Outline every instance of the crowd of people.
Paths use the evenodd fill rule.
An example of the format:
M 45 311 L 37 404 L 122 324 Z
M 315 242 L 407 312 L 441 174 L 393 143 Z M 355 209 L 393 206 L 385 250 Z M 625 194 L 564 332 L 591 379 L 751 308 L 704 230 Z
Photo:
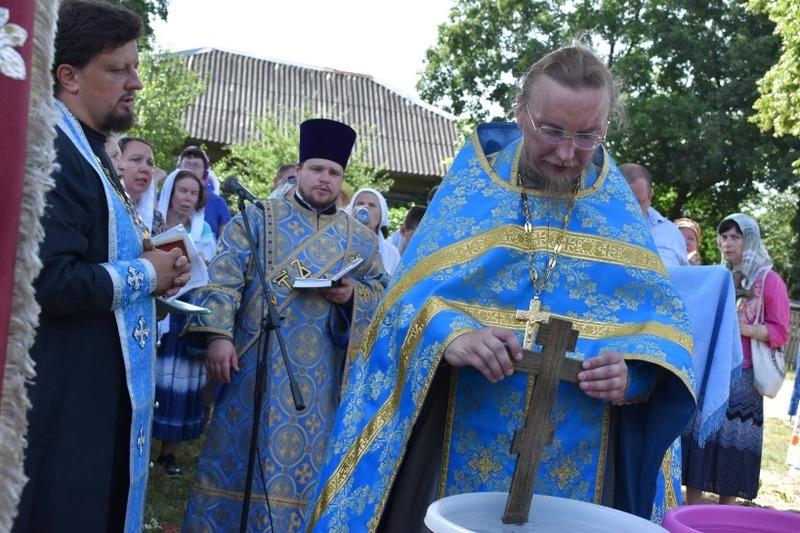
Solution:
M 550 317 L 569 318 L 580 333 L 572 356 L 582 361 L 576 382 L 560 382 L 552 414 L 553 431 L 536 478 L 535 492 L 607 505 L 656 522 L 681 499 L 680 484 L 687 485 L 687 503 L 698 503 L 703 490 L 719 494 L 721 504 L 757 495 L 763 435 L 763 398 L 753 386 L 751 338 L 778 349 L 789 339 L 789 298 L 752 218 L 737 212 L 717 226 L 717 244 L 735 287 L 744 361 L 731 384 L 725 417 L 711 441 L 702 445 L 683 435 L 697 408 L 692 351 L 692 326 L 669 270 L 701 264 L 699 223 L 684 217 L 672 222 L 652 207 L 653 177 L 643 165 L 617 164 L 604 146 L 609 122 L 620 108 L 619 84 L 607 66 L 586 46 L 574 43 L 543 56 L 525 73 L 513 111 L 516 122 L 483 124 L 457 155 L 443 181 L 428 197 L 428 205 L 410 207 L 401 226 L 390 236 L 387 199 L 375 188 L 351 189 L 344 180 L 357 132 L 342 122 L 316 117 L 300 124 L 299 159 L 277 169 L 271 196 L 231 216 L 207 154 L 195 145 L 184 148 L 169 175 L 157 169 L 149 139 L 123 136 L 133 122 L 141 19 L 126 8 L 95 0 L 65 0 L 60 7 L 53 72 L 58 121 L 56 187 L 49 193 L 36 294 L 43 311 L 33 353 L 38 376 L 29 389 L 32 406 L 25 469 L 28 479 L 13 531 L 141 531 L 149 469 L 180 477 L 179 444 L 206 435 L 182 526 L 187 531 L 238 531 L 244 493 L 253 491 L 249 528 L 260 531 L 424 531 L 425 509 L 439 497 L 467 492 L 507 491 L 515 464 L 511 443 L 524 418 L 536 378 L 513 370 L 525 351 L 540 345 L 536 328 Z M 180 296 L 206 313 L 156 315 L 155 298 L 170 298 L 188 283 L 193 260 L 207 264 L 209 283 Z M 198 251 L 154 248 L 152 237 L 182 225 Z M 264 384 L 253 480 L 248 471 L 256 389 Z M 150 459 L 150 437 L 161 441 L 158 456 Z

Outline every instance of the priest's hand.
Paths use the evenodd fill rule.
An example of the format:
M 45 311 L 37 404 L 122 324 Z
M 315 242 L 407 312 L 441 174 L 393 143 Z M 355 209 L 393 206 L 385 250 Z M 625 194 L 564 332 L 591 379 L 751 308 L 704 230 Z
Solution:
M 175 295 L 181 287 L 187 284 L 190 279 L 190 272 L 191 266 L 188 259 L 179 248 L 174 248 L 168 252 L 166 252 L 156 249 L 144 252 L 140 257 L 149 261 L 153 266 L 155 270 L 157 278 L 156 287 L 152 294 L 169 297 Z
M 612 402 L 621 399 L 627 390 L 628 378 L 627 366 L 621 353 L 612 351 L 602 352 L 597 356 L 583 361 L 582 365 L 583 371 L 578 373 L 579 387 L 589 396 L 593 398 Z
M 344 305 L 350 301 L 353 295 L 354 285 L 352 281 L 348 278 L 342 278 L 339 286 L 328 288 L 323 288 L 319 289 L 320 295 L 327 300 L 333 303 Z
M 239 372 L 238 359 L 234 345 L 229 339 L 223 338 L 218 338 L 211 341 L 207 346 L 206 367 L 209 374 L 211 376 L 221 383 L 230 383 L 230 372 L 231 368 Z
M 472 366 L 478 370 L 491 382 L 495 383 L 513 374 L 513 364 L 510 353 L 516 361 L 522 358 L 522 348 L 516 336 L 511 330 L 495 327 L 486 327 L 469 332 L 458 337 L 449 343 L 444 352 L 444 359 L 454 367 Z

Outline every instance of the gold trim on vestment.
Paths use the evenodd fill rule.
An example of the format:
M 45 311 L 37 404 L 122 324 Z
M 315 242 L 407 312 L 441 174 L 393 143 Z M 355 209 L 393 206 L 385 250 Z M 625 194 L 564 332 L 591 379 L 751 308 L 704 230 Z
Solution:
M 495 184 L 505 189 L 519 193 L 523 190 L 530 196 L 545 196 L 557 198 L 568 198 L 572 192 L 557 193 L 519 186 L 511 183 L 496 173 L 489 162 L 481 147 L 477 129 L 471 134 L 471 141 L 475 155 L 484 172 L 488 175 Z M 602 144 L 603 163 L 599 171 L 598 178 L 592 186 L 585 187 L 588 168 L 584 169 L 580 176 L 582 187 L 575 197 L 584 198 L 594 193 L 601 187 L 609 173 L 609 163 L 610 157 L 605 148 Z M 519 145 L 515 153 L 511 171 L 511 179 L 519 175 L 519 167 L 524 143 L 524 139 Z
M 447 476 L 447 471 L 449 463 L 450 449 L 455 412 L 455 406 L 457 391 L 459 370 L 454 367 L 451 370 L 451 375 L 448 398 L 448 404 L 444 435 L 444 443 L 442 457 L 442 462 L 440 468 L 440 481 L 438 491 L 438 498 L 443 498 L 445 495 Z
M 535 227 L 531 233 L 526 233 L 522 227 L 508 225 L 498 227 L 442 248 L 423 258 L 403 276 L 386 292 L 374 319 L 361 342 L 362 354 L 366 357 L 377 336 L 380 325 L 388 310 L 410 289 L 433 273 L 460 264 L 465 263 L 497 247 L 516 249 L 524 252 L 539 251 L 545 252 L 552 249 L 554 236 L 546 227 Z M 563 242 L 562 256 L 616 264 L 654 271 L 666 276 L 666 272 L 658 255 L 645 248 L 620 242 L 605 238 L 571 232 L 567 232 Z
M 594 504 L 602 505 L 604 483 L 608 449 L 608 442 L 610 427 L 611 406 L 605 405 L 603 411 L 603 416 L 601 434 L 601 444 L 598 457 L 598 462 L 595 485 L 595 489 Z
M 192 333 L 208 333 L 221 335 L 233 340 L 233 332 L 218 328 L 199 326 L 189 326 L 185 331 Z
M 650 335 L 664 339 L 679 345 L 689 353 L 693 353 L 693 340 L 691 336 L 675 328 L 656 322 L 632 323 L 606 323 L 589 321 L 552 313 L 551 316 L 571 321 L 579 333 L 579 337 L 587 339 L 599 339 L 619 337 L 634 335 Z M 514 310 L 489 308 L 445 299 L 447 305 L 466 314 L 487 326 L 495 326 L 519 330 L 524 329 L 525 324 L 517 319 Z M 638 360 L 650 363 L 669 370 L 678 376 L 696 400 L 696 396 L 693 385 L 686 379 L 682 371 L 667 361 L 662 359 L 640 354 L 631 354 L 627 353 L 622 355 L 625 360 Z
M 337 221 L 338 215 L 345 216 L 344 213 L 337 212 L 335 215 L 330 215 L 330 220 L 326 220 L 325 223 L 316 228 L 313 233 L 290 253 L 279 263 L 274 264 L 267 273 L 267 277 L 272 278 L 272 273 L 277 272 L 284 269 L 288 272 L 292 272 L 291 263 L 302 251 L 310 246 L 316 239 L 325 234 Z M 338 255 L 336 260 L 332 261 L 321 270 L 312 274 L 318 278 L 323 276 L 339 258 Z M 277 229 L 273 233 L 273 248 L 277 243 Z M 298 204 L 297 204 L 297 210 L 307 210 Z M 342 255 L 346 252 L 347 248 L 341 251 Z M 263 247 L 267 248 L 267 243 L 265 242 Z
M 225 490 L 213 487 L 208 487 L 195 482 L 193 488 L 193 492 L 197 492 L 213 496 L 230 500 L 239 501 L 243 500 L 243 492 Z M 308 504 L 308 500 L 298 500 L 279 496 L 269 495 L 269 504 L 276 504 L 289 507 L 296 507 L 304 510 Z M 266 497 L 256 494 L 251 494 L 251 501 L 265 504 L 267 501 Z
M 203 293 L 222 293 L 231 296 L 237 300 L 237 301 L 241 301 L 241 294 L 237 290 L 224 286 L 213 284 L 209 284 L 200 288 Z
M 261 202 L 264 209 L 264 218 L 265 222 L 263 226 L 262 235 L 263 240 L 262 244 L 264 253 L 264 259 L 265 277 L 272 278 L 273 267 L 271 266 L 275 260 L 275 245 L 277 242 L 277 230 L 274 218 L 273 203 L 270 199 Z M 271 229 L 273 245 L 269 247 L 268 242 L 269 238 L 267 234 Z M 248 264 L 252 259 L 252 255 L 248 255 Z
M 450 333 L 441 345 L 435 357 L 433 366 L 427 378 L 424 386 L 421 390 L 420 400 L 416 402 L 415 410 L 413 414 L 402 446 L 400 450 L 400 455 L 401 459 L 395 464 L 393 471 L 386 486 L 387 487 L 377 505 L 373 518 L 370 522 L 369 527 L 370 532 L 376 532 L 395 479 L 403 462 L 409 440 L 412 434 L 415 423 L 425 402 L 431 383 L 442 360 L 443 355 L 446 348 L 454 339 L 470 330 L 465 328 L 456 330 Z M 416 345 L 412 350 L 416 350 Z M 394 417 L 394 411 L 391 416 Z
M 678 506 L 676 494 L 671 474 L 672 452 L 671 447 L 667 449 L 662 462 L 662 473 L 664 477 L 664 500 L 665 510 L 670 510 Z
M 551 316 L 565 320 L 571 321 L 579 333 L 579 337 L 593 340 L 628 336 L 633 335 L 650 335 L 665 339 L 678 345 L 691 353 L 693 349 L 693 340 L 691 336 L 677 329 L 658 322 L 626 323 L 610 323 L 585 320 L 551 312 Z M 525 323 L 516 318 L 516 310 L 499 309 L 447 300 L 448 305 L 468 315 L 485 325 L 520 330 L 524 329 Z
M 450 385 L 447 417 L 445 425 L 444 442 L 440 480 L 438 491 L 438 498 L 446 497 L 446 476 L 449 465 L 449 459 L 452 431 L 455 415 L 455 405 L 458 382 L 458 369 L 453 368 Z M 602 500 L 608 449 L 608 442 L 610 427 L 611 405 L 604 405 L 601 435 L 601 444 L 598 457 L 594 503 L 601 504 Z M 531 398 L 536 376 L 529 374 L 526 390 L 525 412 L 529 411 Z
M 334 495 L 342 488 L 351 475 L 356 465 L 367 451 L 372 442 L 397 411 L 411 356 L 417 347 L 428 323 L 436 314 L 447 309 L 447 305 L 439 298 L 432 298 L 422 306 L 419 312 L 410 324 L 398 358 L 398 378 L 392 391 L 387 399 L 367 424 L 361 434 L 356 440 L 354 446 L 347 451 L 327 481 L 314 508 L 309 521 L 309 531 L 319 519 L 323 511 L 333 499 Z

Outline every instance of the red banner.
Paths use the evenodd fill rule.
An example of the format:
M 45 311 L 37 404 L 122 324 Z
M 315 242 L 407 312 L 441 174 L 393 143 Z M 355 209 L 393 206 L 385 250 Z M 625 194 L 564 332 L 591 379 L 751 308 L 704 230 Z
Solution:
M 23 188 L 30 85 L 30 69 L 32 53 L 32 34 L 35 11 L 35 2 L 28 0 L 9 0 L 0 5 L 0 152 L 3 158 L 3 191 L 0 195 L 0 390 L 1 394 L 7 351 L 7 344 L 14 278 L 14 271 L 19 224 L 21 198 Z

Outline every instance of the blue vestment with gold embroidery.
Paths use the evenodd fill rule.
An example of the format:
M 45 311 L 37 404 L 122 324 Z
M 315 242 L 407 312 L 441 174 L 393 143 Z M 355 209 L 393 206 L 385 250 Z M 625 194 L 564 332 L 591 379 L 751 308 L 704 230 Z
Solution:
M 292 366 L 307 408 L 301 412 L 295 409 L 284 364 L 276 340 L 270 342 L 267 383 L 259 441 L 259 453 L 276 532 L 297 531 L 303 524 L 308 501 L 317 484 L 329 433 L 339 403 L 343 371 L 349 358 L 345 352 L 348 331 L 353 353 L 375 310 L 387 282 L 380 258 L 377 239 L 367 227 L 340 211 L 320 215 L 291 198 L 267 200 L 264 213 L 249 207 L 249 218 L 281 321 L 281 329 Z M 262 314 L 262 295 L 241 215 L 236 215 L 224 231 L 218 251 L 209 268 L 210 284 L 195 291 L 194 302 L 211 309 L 213 314 L 192 316 L 186 328 L 188 342 L 204 341 L 210 334 L 232 338 L 238 355 L 239 372 L 231 370 L 231 382 L 223 387 L 217 400 L 189 501 L 184 527 L 188 531 L 238 531 L 252 425 L 253 394 Z M 365 261 L 348 276 L 354 283 L 352 314 L 322 298 L 316 289 L 291 289 L 295 277 L 322 277 L 336 272 L 358 255 Z M 270 526 L 261 476 L 256 465 L 248 530 L 265 532 Z
M 527 309 L 533 294 L 530 278 L 529 251 L 540 276 L 550 258 L 567 209 L 567 197 L 548 197 L 530 188 L 532 232 L 526 234 L 519 186 L 515 185 L 521 151 L 521 134 L 514 124 L 488 124 L 480 127 L 456 158 L 412 240 L 356 356 L 328 449 L 328 458 L 307 526 L 308 531 L 374 531 L 378 526 L 417 417 L 448 343 L 461 333 L 487 326 L 511 328 L 522 338 L 523 322 L 516 319 L 515 311 Z M 557 265 L 541 294 L 542 310 L 572 321 L 581 334 L 572 357 L 586 359 L 608 350 L 623 352 L 630 372 L 624 405 L 614 406 L 589 398 L 573 383 L 560 383 L 552 415 L 556 428 L 553 442 L 544 449 L 535 492 L 594 502 L 611 501 L 615 507 L 649 518 L 652 514 L 660 465 L 694 410 L 690 322 L 661 262 L 638 204 L 610 156 L 600 147 L 584 173 Z M 478 491 L 508 491 L 515 461 L 509 450 L 514 431 L 524 425 L 525 407 L 533 386 L 527 375 L 516 374 L 492 385 L 474 368 L 459 368 L 451 373 L 439 496 Z M 611 411 L 616 418 L 613 495 L 603 495 L 607 462 Z M 670 480 L 662 486 L 661 500 L 672 498 L 681 489 Z M 494 154 L 492 165 L 484 154 Z
M 110 181 L 113 179 L 92 150 L 80 123 L 60 101 L 56 99 L 57 127 L 71 142 L 87 164 L 92 168 L 101 181 L 107 206 L 108 236 L 108 261 L 101 265 L 109 275 L 114 290 L 110 310 L 114 314 L 125 373 L 127 393 L 131 408 L 129 441 L 121 444 L 127 448 L 128 491 L 124 527 L 125 532 L 138 532 L 142 529 L 149 465 L 150 440 L 154 390 L 153 372 L 155 352 L 156 312 L 152 292 L 156 289 L 157 277 L 153 265 L 140 257 L 143 252 L 143 234 Z M 97 471 L 95 475 L 106 475 L 105 471 Z M 106 353 L 97 353 L 98 357 L 110 355 Z M 92 450 L 86 449 L 84 453 L 91 454 Z M 97 379 L 106 378 L 98 374 Z

